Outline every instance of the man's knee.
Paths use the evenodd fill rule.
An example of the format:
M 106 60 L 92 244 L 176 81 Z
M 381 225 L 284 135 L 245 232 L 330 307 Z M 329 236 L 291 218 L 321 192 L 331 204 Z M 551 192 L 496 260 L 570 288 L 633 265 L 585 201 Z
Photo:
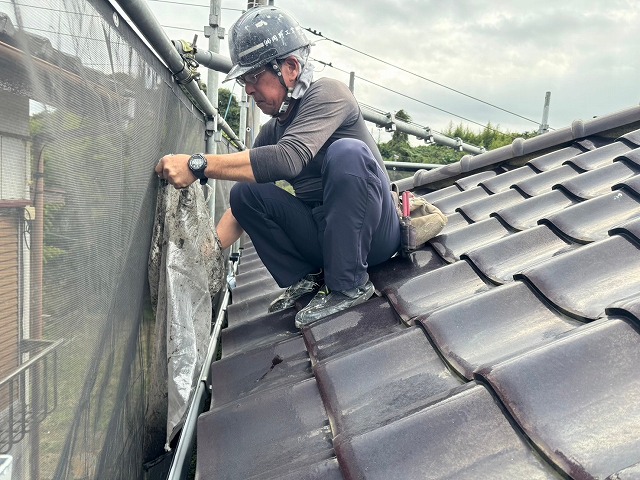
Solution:
M 234 184 L 230 191 L 229 202 L 230 207 L 236 217 L 237 218 L 241 216 L 246 212 L 252 210 L 257 205 L 258 199 L 253 188 L 256 184 L 245 183 L 243 182 L 239 182 Z
M 241 183 L 235 183 L 231 189 L 229 199 L 231 209 L 234 211 L 241 208 L 241 205 L 245 203 L 240 199 L 244 199 L 245 193 L 243 192 L 244 186 L 247 184 Z
M 378 167 L 377 162 L 373 154 L 369 148 L 363 141 L 349 138 L 344 138 L 336 141 L 329 146 L 324 161 L 322 169 L 322 174 L 325 179 L 329 179 L 347 174 L 358 177 L 366 177 L 368 172 L 375 172 Z

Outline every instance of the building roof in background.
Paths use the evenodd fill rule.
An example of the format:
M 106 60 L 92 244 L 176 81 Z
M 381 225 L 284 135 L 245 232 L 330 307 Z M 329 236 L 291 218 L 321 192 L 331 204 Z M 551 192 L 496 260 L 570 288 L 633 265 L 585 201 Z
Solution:
M 325 319 L 300 332 L 294 326 L 295 309 L 265 314 L 269 302 L 280 292 L 248 241 L 243 250 L 227 326 L 222 332 L 222 359 L 211 364 L 212 408 L 199 417 L 197 439 L 199 478 L 324 479 L 355 478 L 639 478 L 640 470 L 640 199 L 640 108 L 636 107 L 491 151 L 433 171 L 420 172 L 400 185 L 438 206 L 450 219 L 443 232 L 408 258 L 398 257 L 369 270 L 378 295 L 364 304 Z

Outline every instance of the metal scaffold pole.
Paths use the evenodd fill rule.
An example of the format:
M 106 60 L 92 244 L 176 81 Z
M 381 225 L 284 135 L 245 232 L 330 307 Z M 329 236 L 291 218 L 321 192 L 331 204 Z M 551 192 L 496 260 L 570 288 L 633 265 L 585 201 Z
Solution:
M 549 130 L 548 119 L 549 115 L 550 103 L 551 92 L 547 90 L 545 97 L 545 101 L 543 110 L 543 114 L 541 123 L 539 127 L 538 134 L 547 133 Z
M 209 25 L 204 27 L 205 36 L 209 40 L 208 45 L 209 51 L 218 54 L 220 49 L 220 39 L 224 37 L 224 29 L 220 28 L 221 14 L 221 0 L 211 0 L 210 6 Z M 219 76 L 218 71 L 209 69 L 207 73 L 207 96 L 212 105 L 216 108 L 218 107 L 218 92 Z M 221 140 L 218 133 L 217 116 L 214 121 L 213 132 L 207 132 L 206 143 L 206 153 L 211 154 L 216 154 L 218 142 Z M 212 178 L 209 183 L 212 188 L 208 200 L 208 204 L 211 215 L 215 220 L 216 198 L 216 180 Z

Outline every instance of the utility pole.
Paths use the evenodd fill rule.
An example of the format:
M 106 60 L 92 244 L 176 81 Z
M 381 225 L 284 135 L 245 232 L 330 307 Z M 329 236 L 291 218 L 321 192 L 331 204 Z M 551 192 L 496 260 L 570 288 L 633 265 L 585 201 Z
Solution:
M 355 85 L 355 72 L 351 71 L 353 72 L 350 72 L 349 84 L 349 88 L 352 93 L 354 93 Z
M 551 92 L 547 90 L 545 97 L 545 101 L 543 110 L 543 114 L 541 123 L 539 127 L 538 134 L 546 133 L 549 129 L 548 120 L 550 104 L 550 100 Z

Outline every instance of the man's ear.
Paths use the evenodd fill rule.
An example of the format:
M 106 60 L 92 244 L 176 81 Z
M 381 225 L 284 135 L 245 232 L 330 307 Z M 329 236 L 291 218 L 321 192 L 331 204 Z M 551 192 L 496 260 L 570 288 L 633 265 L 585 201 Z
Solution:
M 295 57 L 291 56 L 286 58 L 281 68 L 286 76 L 285 78 L 293 83 L 297 80 L 301 70 L 300 65 L 298 61 Z

